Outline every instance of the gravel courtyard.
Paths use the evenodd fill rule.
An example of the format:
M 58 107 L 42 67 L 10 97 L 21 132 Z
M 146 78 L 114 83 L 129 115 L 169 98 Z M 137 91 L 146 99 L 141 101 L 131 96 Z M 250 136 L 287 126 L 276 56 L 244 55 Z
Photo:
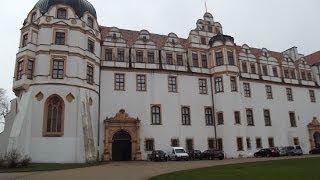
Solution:
M 0 173 L 0 180 L 55 180 L 57 179 L 62 180 L 66 179 L 71 180 L 87 180 L 93 178 L 96 180 L 145 180 L 153 176 L 182 170 L 199 168 L 220 165 L 241 163 L 262 161 L 273 160 L 288 159 L 293 158 L 303 158 L 314 157 L 312 156 L 303 156 L 301 157 L 291 157 L 269 158 L 261 158 L 239 159 L 228 159 L 220 161 L 219 160 L 207 161 L 202 161 L 174 162 L 176 161 L 168 162 L 150 162 L 144 161 L 136 162 L 138 161 L 126 162 L 111 162 L 107 164 L 99 166 L 85 168 L 66 170 L 46 172 L 13 173 Z

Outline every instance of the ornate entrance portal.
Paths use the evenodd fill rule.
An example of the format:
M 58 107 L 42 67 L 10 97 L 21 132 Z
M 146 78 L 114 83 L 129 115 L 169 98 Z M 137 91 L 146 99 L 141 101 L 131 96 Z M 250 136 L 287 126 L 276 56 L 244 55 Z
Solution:
M 116 161 L 141 160 L 139 128 L 140 128 L 140 120 L 135 118 L 129 117 L 125 110 L 120 110 L 115 117 L 111 118 L 107 118 L 104 123 L 105 125 L 105 138 L 104 143 L 105 147 L 104 152 L 104 161 L 109 161 L 111 160 Z
M 320 124 L 319 122 L 315 117 L 312 122 L 308 125 L 309 135 L 310 140 L 309 138 L 310 143 L 311 147 L 311 148 L 320 147 Z

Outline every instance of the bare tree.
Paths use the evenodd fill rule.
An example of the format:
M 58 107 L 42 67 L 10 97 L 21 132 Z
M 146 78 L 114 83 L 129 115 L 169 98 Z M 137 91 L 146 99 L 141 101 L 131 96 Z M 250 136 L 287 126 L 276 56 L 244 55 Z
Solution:
M 9 111 L 9 104 L 8 99 L 6 95 L 6 91 L 4 89 L 0 88 L 0 116 L 5 116 Z

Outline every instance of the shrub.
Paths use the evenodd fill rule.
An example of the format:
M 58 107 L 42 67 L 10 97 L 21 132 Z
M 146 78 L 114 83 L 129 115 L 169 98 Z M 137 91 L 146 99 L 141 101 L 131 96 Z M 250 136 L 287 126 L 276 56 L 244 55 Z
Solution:
M 25 167 L 29 165 L 31 162 L 31 158 L 28 156 L 24 156 L 23 160 L 22 158 L 19 164 L 21 164 L 21 166 Z
M 21 159 L 21 154 L 17 151 L 19 150 L 14 149 L 9 152 L 7 152 L 5 159 L 6 159 L 8 167 L 11 168 L 13 168 L 18 167 L 20 159 Z

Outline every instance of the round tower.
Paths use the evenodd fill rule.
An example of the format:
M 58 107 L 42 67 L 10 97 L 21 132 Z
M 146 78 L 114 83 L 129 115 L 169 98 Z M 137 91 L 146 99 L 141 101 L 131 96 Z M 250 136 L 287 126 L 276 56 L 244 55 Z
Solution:
M 28 15 L 21 30 L 21 40 L 16 59 L 16 66 L 13 85 L 13 90 L 18 97 L 18 110 L 12 130 L 8 149 L 16 148 L 25 154 L 30 156 L 34 162 L 80 162 L 91 161 L 97 159 L 98 131 L 99 87 L 100 43 L 101 37 L 95 9 L 87 0 L 39 0 Z

